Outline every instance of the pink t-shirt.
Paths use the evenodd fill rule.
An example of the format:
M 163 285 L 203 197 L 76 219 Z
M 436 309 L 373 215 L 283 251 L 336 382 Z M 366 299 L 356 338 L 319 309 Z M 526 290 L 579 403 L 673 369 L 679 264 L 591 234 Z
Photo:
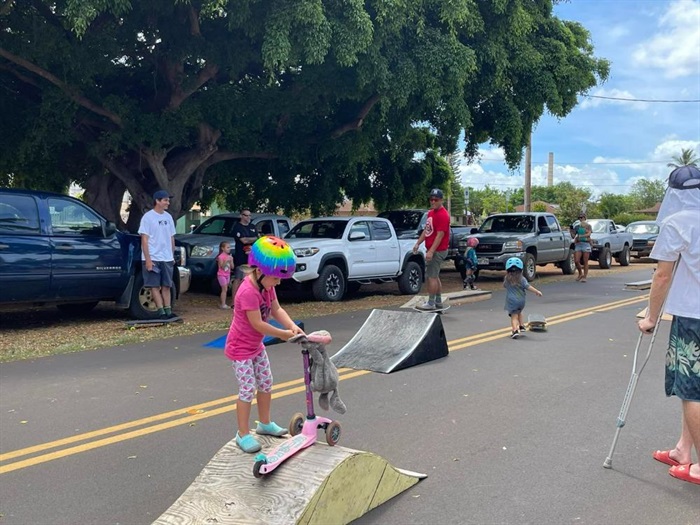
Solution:
M 234 312 L 232 321 L 225 345 L 225 354 L 229 359 L 238 361 L 252 359 L 261 353 L 264 349 L 263 341 L 264 335 L 255 330 L 249 322 L 246 312 L 252 310 L 259 310 L 263 321 L 267 321 L 270 316 L 272 303 L 277 299 L 274 287 L 269 290 L 260 291 L 257 285 L 246 276 L 239 287 L 234 300 Z
M 231 268 L 233 264 L 231 255 L 224 252 L 221 252 L 217 257 L 217 276 L 230 278 Z M 223 269 L 218 265 L 218 261 L 222 260 L 226 263 Z

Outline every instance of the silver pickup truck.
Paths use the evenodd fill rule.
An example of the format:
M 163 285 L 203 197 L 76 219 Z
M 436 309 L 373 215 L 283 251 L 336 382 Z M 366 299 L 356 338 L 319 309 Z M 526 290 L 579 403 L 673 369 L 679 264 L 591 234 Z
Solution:
M 633 235 L 628 232 L 623 232 L 619 231 L 614 222 L 609 219 L 589 219 L 588 222 L 592 227 L 591 244 L 592 251 L 591 256 L 591 260 L 597 260 L 601 269 L 607 269 L 611 267 L 613 256 L 618 262 L 622 266 L 628 266 L 630 263 L 630 251 L 633 244 Z M 579 226 L 575 222 L 574 227 Z

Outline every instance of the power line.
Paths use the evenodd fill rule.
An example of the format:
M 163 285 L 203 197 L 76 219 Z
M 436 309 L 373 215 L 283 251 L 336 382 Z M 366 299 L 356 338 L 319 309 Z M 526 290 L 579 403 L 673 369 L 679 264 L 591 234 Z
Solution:
M 557 160 L 554 164 L 557 165 L 564 165 L 562 164 L 571 165 L 616 165 L 649 164 L 667 164 L 669 161 L 639 161 L 595 162 L 590 161 L 588 162 L 569 162 Z M 505 162 L 504 159 L 498 159 L 480 158 L 479 162 Z M 532 162 L 532 164 L 543 165 L 547 165 L 548 161 L 544 162 L 540 161 L 538 162 Z
M 644 99 L 630 98 L 616 97 L 596 95 L 581 95 L 590 98 L 622 101 L 635 102 L 660 103 L 700 103 L 700 99 Z

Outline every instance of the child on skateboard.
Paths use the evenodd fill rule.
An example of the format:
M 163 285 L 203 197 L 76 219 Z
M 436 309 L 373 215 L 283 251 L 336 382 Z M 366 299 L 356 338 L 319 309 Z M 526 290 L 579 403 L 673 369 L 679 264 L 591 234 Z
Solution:
M 505 309 L 510 317 L 512 330 L 511 339 L 517 339 L 520 333 L 526 330 L 524 325 L 522 313 L 526 303 L 526 291 L 529 290 L 541 297 L 542 292 L 531 286 L 522 274 L 523 267 L 523 263 L 521 259 L 517 257 L 511 257 L 506 262 L 506 274 L 503 285 L 506 289 L 506 296 Z
M 231 361 L 239 387 L 237 410 L 238 431 L 236 435 L 236 443 L 244 452 L 253 453 L 261 449 L 260 442 L 249 432 L 249 420 L 252 400 L 257 391 L 259 422 L 256 429 L 257 434 L 281 436 L 288 431 L 272 422 L 270 416 L 271 394 L 273 379 L 263 340 L 265 335 L 279 338 L 286 341 L 295 335 L 304 333 L 292 320 L 278 302 L 275 289 L 282 279 L 291 277 L 295 270 L 295 255 L 286 242 L 274 236 L 267 236 L 258 239 L 253 245 L 248 256 L 248 264 L 251 269 L 238 288 L 234 301 L 234 314 L 225 347 L 225 354 Z M 277 328 L 267 322 L 270 316 L 287 329 Z

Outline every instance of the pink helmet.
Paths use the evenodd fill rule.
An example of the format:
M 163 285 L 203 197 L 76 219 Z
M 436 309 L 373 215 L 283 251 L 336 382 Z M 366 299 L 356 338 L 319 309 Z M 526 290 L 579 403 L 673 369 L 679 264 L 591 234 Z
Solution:
M 479 244 L 479 242 L 478 238 L 474 237 L 469 237 L 467 240 L 467 246 L 470 247 L 474 248 L 475 247 Z

